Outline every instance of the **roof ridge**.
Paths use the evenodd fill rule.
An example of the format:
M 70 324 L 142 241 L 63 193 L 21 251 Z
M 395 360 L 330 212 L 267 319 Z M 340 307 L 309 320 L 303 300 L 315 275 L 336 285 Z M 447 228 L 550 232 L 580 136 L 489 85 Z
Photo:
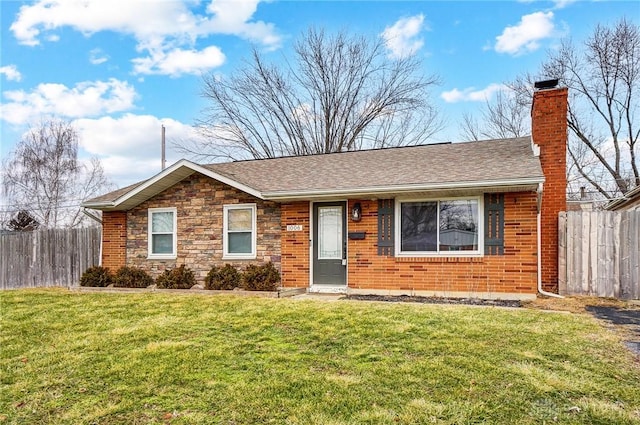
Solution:
M 438 142 L 415 145 L 394 146 L 346 151 L 322 153 L 315 153 L 299 155 L 288 155 L 271 158 L 259 158 L 236 160 L 226 162 L 222 162 L 203 164 L 199 164 L 206 167 L 221 165 L 221 164 L 242 163 L 261 161 L 265 161 L 278 160 L 290 158 L 302 158 L 339 155 L 356 154 L 367 152 L 371 152 L 395 150 L 414 148 L 421 148 L 446 145 L 458 145 L 505 141 L 512 141 L 532 137 L 529 135 L 523 136 L 508 138 L 499 138 L 478 140 L 460 141 L 455 142 L 447 141 Z

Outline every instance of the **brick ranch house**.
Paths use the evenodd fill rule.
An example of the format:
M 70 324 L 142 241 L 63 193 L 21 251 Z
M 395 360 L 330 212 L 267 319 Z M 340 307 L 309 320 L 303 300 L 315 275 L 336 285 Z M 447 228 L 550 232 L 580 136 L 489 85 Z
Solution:
M 566 138 L 567 89 L 553 87 L 534 91 L 531 137 L 395 148 L 199 165 L 183 159 L 147 180 L 84 202 L 83 207 L 103 210 L 102 265 L 114 270 L 124 265 L 141 267 L 153 275 L 185 263 L 201 281 L 213 265 L 233 264 L 239 267 L 271 261 L 281 270 L 282 286 L 304 288 L 316 292 L 382 293 L 517 299 L 534 298 L 539 290 L 557 292 L 557 213 L 566 209 Z

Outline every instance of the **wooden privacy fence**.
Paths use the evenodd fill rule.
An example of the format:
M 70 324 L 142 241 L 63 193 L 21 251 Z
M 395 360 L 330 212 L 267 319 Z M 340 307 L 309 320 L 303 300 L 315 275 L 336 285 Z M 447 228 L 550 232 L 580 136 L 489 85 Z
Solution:
M 0 289 L 6 289 L 32 287 L 61 286 L 77 286 L 81 275 L 87 268 L 99 264 L 101 232 L 100 228 L 59 229 L 39 230 L 31 232 L 17 232 L 0 234 Z
M 559 222 L 559 289 L 561 294 L 572 295 L 586 295 L 627 299 L 640 299 L 640 211 L 574 211 L 560 213 Z

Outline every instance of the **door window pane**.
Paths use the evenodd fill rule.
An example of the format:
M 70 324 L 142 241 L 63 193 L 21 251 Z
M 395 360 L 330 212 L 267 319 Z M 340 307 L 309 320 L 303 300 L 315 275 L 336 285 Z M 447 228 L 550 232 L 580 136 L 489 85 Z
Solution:
M 342 215 L 343 215 L 341 206 L 318 207 L 318 259 L 342 259 L 342 232 Z

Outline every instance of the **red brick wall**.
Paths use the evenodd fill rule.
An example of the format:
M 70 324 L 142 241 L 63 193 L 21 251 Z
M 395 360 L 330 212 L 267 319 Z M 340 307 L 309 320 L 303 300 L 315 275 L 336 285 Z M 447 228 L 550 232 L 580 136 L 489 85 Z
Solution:
M 126 251 L 127 221 L 126 212 L 115 211 L 109 212 L 104 211 L 102 215 L 102 265 L 110 269 L 115 272 L 119 268 L 126 264 Z
M 392 256 L 378 256 L 377 251 L 377 218 L 378 202 L 367 200 L 349 200 L 348 211 L 355 202 L 360 202 L 363 210 L 363 219 L 356 223 L 348 219 L 348 232 L 366 231 L 365 240 L 348 240 L 348 287 L 354 289 L 457 292 L 533 294 L 537 291 L 536 232 L 536 194 L 529 192 L 505 194 L 505 236 L 504 255 L 466 258 L 454 257 L 434 257 L 396 258 Z M 289 287 L 309 287 L 309 264 L 309 225 L 309 202 L 282 204 L 282 261 L 283 285 Z M 302 231 L 286 231 L 286 224 L 304 226 Z
M 301 287 L 305 288 L 309 286 L 309 275 L 310 269 L 309 265 L 310 255 L 310 203 L 307 201 L 303 202 L 287 203 L 281 205 L 282 229 L 281 245 L 282 247 L 282 285 L 286 287 Z M 302 225 L 302 231 L 286 231 L 287 225 Z
M 541 238 L 542 284 L 545 291 L 558 292 L 558 215 L 560 211 L 566 211 L 566 189 L 567 185 L 566 172 L 567 114 L 567 87 L 558 89 L 542 90 L 534 92 L 532 112 L 532 132 L 533 142 L 540 147 L 540 159 L 545 177 L 541 213 Z
M 423 291 L 532 294 L 536 292 L 536 197 L 534 193 L 505 193 L 505 213 L 504 256 L 465 257 L 429 257 L 395 258 L 391 256 L 378 256 L 377 251 L 377 201 L 359 200 L 363 209 L 363 218 L 359 223 L 348 222 L 349 231 L 366 231 L 366 240 L 348 240 L 348 287 L 356 289 L 389 289 Z M 355 201 L 349 201 L 349 209 Z

